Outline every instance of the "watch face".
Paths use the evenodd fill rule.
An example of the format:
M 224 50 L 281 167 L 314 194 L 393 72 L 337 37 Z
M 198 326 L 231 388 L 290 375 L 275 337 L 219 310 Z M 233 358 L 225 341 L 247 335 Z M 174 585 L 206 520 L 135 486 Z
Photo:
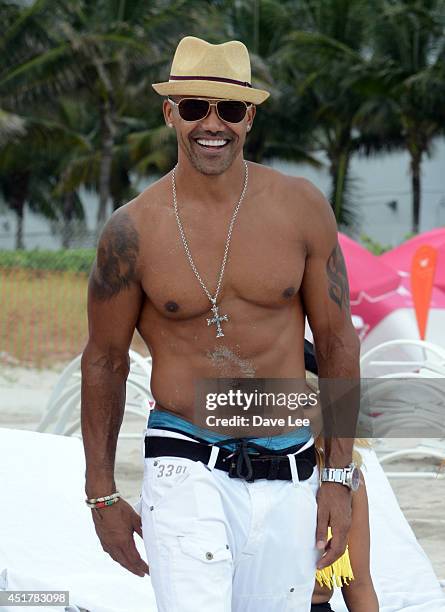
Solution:
M 351 487 L 352 491 L 356 491 L 359 487 L 360 483 L 360 472 L 358 468 L 354 467 L 351 474 L 351 478 L 350 483 L 351 481 Z

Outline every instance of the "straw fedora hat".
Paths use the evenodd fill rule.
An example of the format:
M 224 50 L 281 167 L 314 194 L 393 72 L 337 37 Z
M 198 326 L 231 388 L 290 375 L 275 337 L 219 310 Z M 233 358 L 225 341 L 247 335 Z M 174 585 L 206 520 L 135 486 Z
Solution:
M 235 40 L 220 44 L 211 44 L 194 36 L 186 36 L 179 42 L 172 63 L 169 81 L 165 82 L 152 84 L 152 86 L 157 93 L 164 96 L 183 95 L 224 98 L 244 101 L 259 105 L 269 97 L 269 92 L 252 87 L 250 60 L 247 48 L 242 42 Z

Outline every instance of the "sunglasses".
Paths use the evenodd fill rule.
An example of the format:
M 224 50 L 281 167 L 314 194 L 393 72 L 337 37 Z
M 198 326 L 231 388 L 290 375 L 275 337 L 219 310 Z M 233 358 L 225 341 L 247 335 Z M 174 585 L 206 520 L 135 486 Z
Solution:
M 247 111 L 252 105 L 247 105 L 244 101 L 226 100 L 210 101 L 206 99 L 198 98 L 182 98 L 178 104 L 170 98 L 168 98 L 169 102 L 178 108 L 179 115 L 184 121 L 193 122 L 199 121 L 205 119 L 208 115 L 212 106 L 216 106 L 216 111 L 218 116 L 222 121 L 230 123 L 240 123 L 244 118 Z

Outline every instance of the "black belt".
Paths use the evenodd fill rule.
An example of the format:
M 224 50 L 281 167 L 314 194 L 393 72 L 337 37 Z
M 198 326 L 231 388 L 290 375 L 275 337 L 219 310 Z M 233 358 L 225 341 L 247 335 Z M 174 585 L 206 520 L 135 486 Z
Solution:
M 292 480 L 292 476 L 289 459 L 286 455 L 258 453 L 254 454 L 247 453 L 249 448 L 268 452 L 265 448 L 245 438 L 234 438 L 211 444 L 205 444 L 171 437 L 153 436 L 145 436 L 145 457 L 173 456 L 187 458 L 207 464 L 210 458 L 212 446 L 218 446 L 232 442 L 236 443 L 236 451 L 220 448 L 216 462 L 214 467 L 228 472 L 230 477 L 245 479 L 248 483 L 260 478 L 271 480 Z M 315 449 L 313 444 L 309 447 L 295 456 L 298 475 L 300 482 L 311 477 L 316 462 Z

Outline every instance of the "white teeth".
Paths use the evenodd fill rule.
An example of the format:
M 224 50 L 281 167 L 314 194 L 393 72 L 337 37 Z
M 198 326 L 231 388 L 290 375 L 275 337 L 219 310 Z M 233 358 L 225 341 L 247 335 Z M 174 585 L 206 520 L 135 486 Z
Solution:
M 200 145 L 209 146 L 215 146 L 213 147 L 219 146 L 223 146 L 229 141 L 227 140 L 211 140 L 197 139 L 197 141 Z

